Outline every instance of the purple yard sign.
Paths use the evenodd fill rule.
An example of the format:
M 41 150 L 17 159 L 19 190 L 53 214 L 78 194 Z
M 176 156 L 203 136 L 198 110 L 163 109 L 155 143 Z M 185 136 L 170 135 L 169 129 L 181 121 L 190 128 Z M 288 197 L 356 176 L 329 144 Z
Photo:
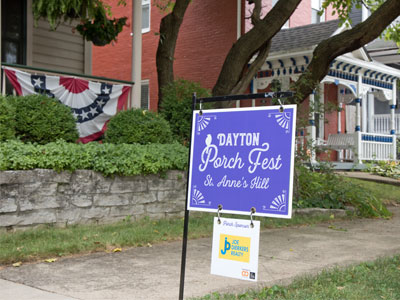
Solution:
M 286 105 L 283 112 L 279 112 L 279 106 L 211 110 L 203 111 L 201 116 L 199 111 L 194 111 L 192 131 L 191 152 L 191 161 L 189 173 L 188 210 L 217 212 L 218 205 L 222 205 L 222 213 L 244 214 L 249 216 L 252 206 L 257 210 L 254 215 L 284 218 L 291 218 L 292 202 L 292 196 L 296 111 L 296 105 Z

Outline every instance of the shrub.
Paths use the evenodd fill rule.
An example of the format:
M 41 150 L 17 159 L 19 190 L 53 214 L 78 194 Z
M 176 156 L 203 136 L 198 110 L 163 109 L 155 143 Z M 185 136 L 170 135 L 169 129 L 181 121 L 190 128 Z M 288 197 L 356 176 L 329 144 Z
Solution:
M 192 95 L 195 91 L 198 97 L 206 97 L 210 96 L 209 90 L 202 88 L 199 83 L 192 82 L 187 80 L 179 79 L 170 84 L 163 89 L 163 98 L 160 107 L 160 114 L 169 122 L 172 131 L 178 141 L 184 144 L 188 143 L 190 139 L 191 118 L 192 108 Z M 205 105 L 204 108 L 209 108 L 210 106 Z
M 365 170 L 373 174 L 396 179 L 400 179 L 400 163 L 395 161 L 377 161 L 373 163 Z
M 170 144 L 151 144 L 147 145 L 131 144 L 102 144 L 95 142 L 84 144 L 68 143 L 61 140 L 44 145 L 40 145 L 29 143 L 25 143 L 15 140 L 16 141 L 0 142 L 0 170 L 26 170 L 38 168 L 45 169 L 53 169 L 57 171 L 67 170 L 72 171 L 80 169 L 84 169 L 98 171 L 105 175 L 111 175 L 115 174 L 128 176 L 146 174 L 155 174 L 164 172 L 168 170 L 183 170 L 187 168 L 188 154 L 188 149 L 178 143 Z
M 0 141 L 4 141 L 9 139 L 13 139 L 15 136 L 15 127 L 16 123 L 15 119 L 16 117 L 15 112 L 15 108 L 10 102 L 11 97 L 0 97 Z
M 79 137 L 76 125 L 76 122 L 70 108 L 64 105 L 56 99 L 48 97 L 44 95 L 27 95 L 29 96 L 17 97 L 15 98 L 14 103 L 16 110 L 16 134 L 23 142 L 35 142 L 40 144 L 44 144 L 61 139 L 70 142 L 75 142 Z
M 105 142 L 119 144 L 123 143 L 130 144 L 138 143 L 139 144 L 145 144 L 158 143 L 162 144 L 171 143 L 173 139 L 170 127 L 167 121 L 159 115 L 155 113 L 138 109 L 131 109 L 119 113 L 111 119 L 107 126 L 107 129 L 105 135 Z
M 339 208 L 345 208 L 345 206 L 353 206 L 361 216 L 368 217 L 389 217 L 390 213 L 382 202 L 373 195 L 367 190 L 361 186 L 345 180 L 341 177 L 333 173 L 331 169 L 327 168 L 323 169 L 318 172 L 310 170 L 305 166 L 300 164 L 296 166 L 296 190 L 293 203 L 294 207 L 302 207 Z

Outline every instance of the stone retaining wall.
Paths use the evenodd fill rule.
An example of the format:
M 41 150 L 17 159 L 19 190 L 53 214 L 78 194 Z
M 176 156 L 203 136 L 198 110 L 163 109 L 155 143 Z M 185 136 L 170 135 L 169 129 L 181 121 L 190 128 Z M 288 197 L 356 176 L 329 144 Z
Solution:
M 0 171 L 0 228 L 8 228 L 30 226 L 42 224 L 52 224 L 63 226 L 71 224 L 94 223 L 99 222 L 103 223 L 115 221 L 130 216 L 132 220 L 148 216 L 152 218 L 160 218 L 168 216 L 183 216 L 186 188 L 186 173 L 179 171 L 169 171 L 164 178 L 157 175 L 122 177 L 118 176 L 105 178 L 99 173 L 87 170 L 81 170 L 73 172 L 64 172 L 58 173 L 52 170 L 37 169 L 26 171 Z

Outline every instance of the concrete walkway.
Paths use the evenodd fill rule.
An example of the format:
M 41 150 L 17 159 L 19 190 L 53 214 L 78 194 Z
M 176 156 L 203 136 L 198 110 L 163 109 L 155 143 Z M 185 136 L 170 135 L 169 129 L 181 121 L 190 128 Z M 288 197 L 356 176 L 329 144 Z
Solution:
M 387 184 L 400 186 L 400 179 L 396 179 L 372 174 L 366 172 L 362 172 L 352 171 L 353 172 L 347 171 L 349 172 L 341 171 L 336 171 L 335 173 L 339 175 L 369 181 Z
M 346 265 L 400 253 L 400 208 L 393 208 L 394 216 L 391 220 L 367 219 L 348 221 L 338 221 L 331 224 L 276 229 L 263 231 L 260 238 L 259 281 L 254 283 L 210 275 L 211 239 L 207 238 L 189 241 L 186 274 L 185 297 L 201 296 L 214 291 L 227 292 L 240 292 L 250 288 L 289 283 L 296 275 L 313 274 L 325 268 Z M 8 300 L 42 299 L 49 300 L 94 299 L 98 300 L 115 299 L 121 300 L 126 299 L 178 299 L 181 246 L 180 241 L 147 247 L 130 249 L 119 253 L 99 253 L 85 256 L 61 259 L 54 263 L 25 264 L 18 268 L 11 267 L 0 270 L 0 300 Z

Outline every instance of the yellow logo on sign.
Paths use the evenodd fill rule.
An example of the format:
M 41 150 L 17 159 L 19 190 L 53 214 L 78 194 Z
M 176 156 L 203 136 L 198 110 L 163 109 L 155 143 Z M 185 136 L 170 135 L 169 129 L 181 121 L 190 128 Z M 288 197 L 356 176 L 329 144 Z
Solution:
M 250 244 L 251 238 L 247 237 L 235 236 L 223 234 L 220 235 L 219 250 L 219 259 L 225 259 L 243 262 L 249 262 L 250 258 Z

